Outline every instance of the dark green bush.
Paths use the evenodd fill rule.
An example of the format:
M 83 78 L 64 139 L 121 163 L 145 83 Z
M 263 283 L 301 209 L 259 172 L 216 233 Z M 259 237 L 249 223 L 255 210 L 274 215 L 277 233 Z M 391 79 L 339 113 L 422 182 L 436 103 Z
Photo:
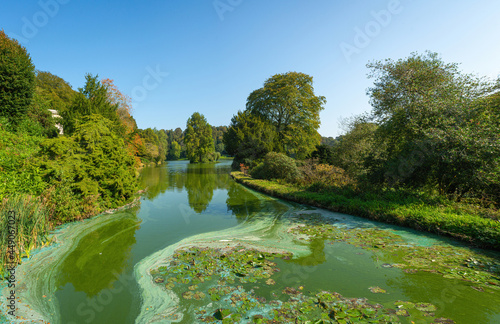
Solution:
M 282 153 L 270 152 L 265 155 L 263 162 L 254 167 L 250 172 L 251 176 L 258 179 L 282 179 L 288 182 L 296 182 L 301 180 L 302 176 L 293 158 L 291 158 Z

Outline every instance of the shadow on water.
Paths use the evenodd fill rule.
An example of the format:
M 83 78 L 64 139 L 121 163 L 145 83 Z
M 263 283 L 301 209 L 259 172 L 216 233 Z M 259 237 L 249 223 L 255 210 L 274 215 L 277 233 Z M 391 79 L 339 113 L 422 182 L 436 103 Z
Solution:
M 138 221 L 136 217 L 129 217 L 127 218 L 121 218 L 97 229 L 91 233 L 81 238 L 77 248 L 70 253 L 64 260 L 61 266 L 61 274 L 58 279 L 58 286 L 61 287 L 69 283 L 73 285 L 75 291 L 81 291 L 85 293 L 88 298 L 94 296 L 103 289 L 110 288 L 112 283 L 117 280 L 117 275 L 121 274 L 127 265 L 131 248 L 136 242 L 134 234 L 139 227 Z

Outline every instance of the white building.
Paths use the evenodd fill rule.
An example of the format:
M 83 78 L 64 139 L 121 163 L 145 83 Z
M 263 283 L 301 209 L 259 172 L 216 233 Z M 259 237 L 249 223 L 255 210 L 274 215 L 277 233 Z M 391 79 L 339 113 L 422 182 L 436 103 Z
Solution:
M 58 114 L 57 110 L 51 109 L 49 109 L 49 112 L 51 112 L 53 118 L 57 118 L 62 119 L 62 117 Z M 63 128 L 61 124 L 60 123 L 56 123 L 55 125 L 59 130 L 59 134 L 62 135 L 63 133 Z

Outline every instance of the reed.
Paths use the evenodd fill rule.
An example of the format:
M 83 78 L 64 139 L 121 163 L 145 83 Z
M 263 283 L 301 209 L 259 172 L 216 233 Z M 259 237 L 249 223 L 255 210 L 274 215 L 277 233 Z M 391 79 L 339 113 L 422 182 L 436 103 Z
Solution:
M 15 244 L 14 251 L 16 262 L 19 263 L 23 257 L 29 258 L 31 253 L 34 248 L 40 247 L 48 244 L 48 236 L 51 226 L 49 219 L 49 212 L 40 198 L 25 194 L 13 194 L 4 198 L 0 205 L 0 275 L 4 278 L 7 263 L 8 251 L 9 229 L 11 229 L 9 223 L 9 215 L 15 215 L 15 223 L 14 221 L 15 234 L 13 235 Z

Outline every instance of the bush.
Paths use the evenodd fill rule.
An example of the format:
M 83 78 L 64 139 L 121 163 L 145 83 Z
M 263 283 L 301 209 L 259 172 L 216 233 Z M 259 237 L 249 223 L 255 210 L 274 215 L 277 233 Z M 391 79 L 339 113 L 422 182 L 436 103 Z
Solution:
M 341 168 L 326 164 L 316 164 L 311 161 L 308 161 L 302 165 L 299 169 L 303 175 L 303 179 L 304 184 L 313 186 L 313 187 L 318 189 L 328 187 L 339 187 L 352 186 L 354 182 L 346 173 L 342 168 Z
M 254 167 L 250 172 L 251 176 L 258 179 L 282 179 L 288 182 L 297 182 L 302 180 L 302 176 L 293 158 L 291 158 L 282 153 L 270 152 L 265 155 L 263 162 Z

